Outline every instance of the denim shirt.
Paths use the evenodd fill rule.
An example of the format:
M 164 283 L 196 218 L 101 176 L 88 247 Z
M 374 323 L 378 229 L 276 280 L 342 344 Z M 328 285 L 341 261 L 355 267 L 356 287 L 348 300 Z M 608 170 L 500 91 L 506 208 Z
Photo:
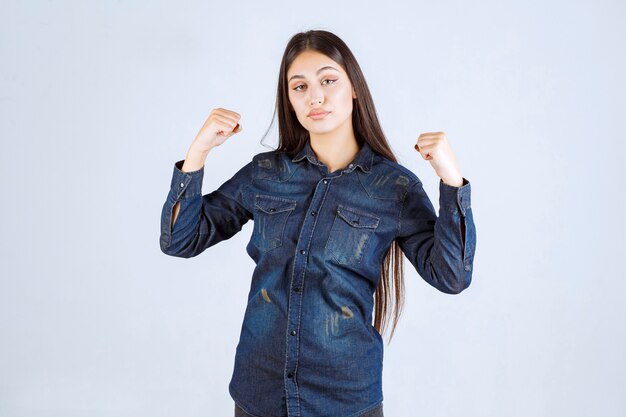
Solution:
M 192 172 L 181 172 L 184 159 L 175 163 L 171 186 L 162 210 L 160 247 L 165 254 L 185 258 L 196 256 L 208 248 L 235 235 L 248 220 L 253 220 L 253 231 L 245 250 L 255 263 L 229 389 L 230 395 L 245 411 L 255 416 L 293 416 L 310 417 L 333 416 L 358 416 L 382 403 L 383 338 L 372 325 L 373 295 L 379 282 L 383 258 L 394 240 L 398 241 L 404 254 L 422 278 L 440 292 L 458 294 L 470 285 L 476 237 L 470 202 L 470 182 L 464 178 L 460 188 L 439 182 L 439 218 L 417 175 L 406 168 L 379 155 L 364 141 L 352 163 L 331 173 L 317 158 L 308 140 L 305 147 L 293 158 L 277 150 L 260 153 L 213 192 L 202 195 L 203 168 Z M 179 213 L 174 226 L 170 227 L 173 205 L 180 201 Z M 463 244 L 461 222 L 465 225 Z

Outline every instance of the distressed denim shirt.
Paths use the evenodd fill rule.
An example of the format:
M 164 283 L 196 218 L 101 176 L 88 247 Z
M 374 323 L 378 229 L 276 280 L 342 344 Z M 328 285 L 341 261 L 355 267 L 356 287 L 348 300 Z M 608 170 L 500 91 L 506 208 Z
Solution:
M 213 192 L 202 195 L 203 168 L 192 172 L 181 172 L 184 159 L 175 163 L 170 189 L 162 210 L 160 246 L 164 254 L 185 258 L 194 257 L 210 247 L 235 235 L 248 220 L 253 220 L 253 229 L 246 251 L 255 263 L 229 388 L 230 396 L 250 415 L 262 417 L 291 416 L 295 417 L 358 416 L 382 403 L 383 338 L 372 325 L 373 295 L 379 282 L 383 258 L 394 240 L 398 241 L 404 254 L 422 278 L 433 287 L 444 293 L 458 294 L 470 285 L 476 237 L 470 202 L 470 182 L 463 177 L 463 186 L 455 187 L 439 181 L 439 217 L 435 211 L 418 177 L 408 169 L 377 154 L 364 142 L 354 160 L 344 168 L 332 172 L 320 161 L 307 141 L 306 146 L 293 158 L 277 150 L 260 153 Z M 173 206 L 180 201 L 179 213 L 174 226 L 170 227 Z

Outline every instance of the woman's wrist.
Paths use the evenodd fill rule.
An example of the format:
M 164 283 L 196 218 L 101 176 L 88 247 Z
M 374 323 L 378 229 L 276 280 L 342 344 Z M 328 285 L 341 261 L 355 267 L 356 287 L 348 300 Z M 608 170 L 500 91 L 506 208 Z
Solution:
M 186 156 L 185 161 L 183 165 L 181 170 L 184 172 L 190 172 L 200 170 L 204 165 L 207 157 L 211 149 L 200 149 L 192 144 L 189 149 Z
M 442 178 L 442 180 L 445 184 L 456 187 L 461 187 L 464 183 L 463 178 L 461 175 L 460 177 L 452 178 Z

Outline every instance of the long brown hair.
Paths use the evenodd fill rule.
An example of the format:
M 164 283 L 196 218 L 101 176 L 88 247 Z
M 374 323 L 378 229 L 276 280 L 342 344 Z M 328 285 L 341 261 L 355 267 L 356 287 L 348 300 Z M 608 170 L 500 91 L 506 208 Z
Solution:
M 278 113 L 279 139 L 277 150 L 293 156 L 302 149 L 309 138 L 309 132 L 301 125 L 291 107 L 288 95 L 287 72 L 291 64 L 300 53 L 307 50 L 316 51 L 325 55 L 343 67 L 347 74 L 356 92 L 357 98 L 353 100 L 352 121 L 357 143 L 367 142 L 374 152 L 394 162 L 397 160 L 389 145 L 380 125 L 372 98 L 364 76 L 354 56 L 348 47 L 336 34 L 323 30 L 310 30 L 295 34 L 288 42 L 284 52 L 280 67 L 275 108 L 272 123 Z M 395 307 L 393 315 L 394 320 L 390 338 L 390 342 L 402 310 L 404 299 L 403 255 L 398 242 L 394 241 L 382 261 L 379 283 L 375 293 L 375 305 L 374 326 L 381 335 L 386 330 L 388 318 L 391 314 L 389 307 L 392 302 L 391 292 L 394 292 Z

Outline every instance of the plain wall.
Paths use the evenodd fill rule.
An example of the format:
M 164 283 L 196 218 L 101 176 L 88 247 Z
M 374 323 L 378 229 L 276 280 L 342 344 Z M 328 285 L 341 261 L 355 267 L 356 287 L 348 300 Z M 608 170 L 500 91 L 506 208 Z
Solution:
M 438 209 L 438 177 L 412 146 L 421 132 L 445 131 L 464 175 L 472 184 L 472 207 L 478 234 L 472 285 L 460 295 L 442 294 L 427 284 L 405 259 L 406 305 L 391 344 L 385 345 L 384 402 L 385 416 L 482 417 L 626 416 L 625 231 L 624 121 L 626 110 L 626 5 L 619 1 L 533 1 L 509 3 L 499 1 L 377 2 L 189 2 L 3 1 L 0 16 L 0 169 L 2 175 L 0 313 L 0 415 L 8 417 L 45 416 L 231 416 L 234 410 L 228 387 L 253 266 L 245 251 L 253 227 L 250 221 L 239 234 L 188 260 L 163 255 L 158 244 L 161 208 L 168 193 L 174 162 L 184 158 L 191 142 L 214 106 L 238 111 L 244 130 L 208 155 L 203 192 L 213 191 L 257 153 L 270 150 L 259 143 L 271 121 L 280 59 L 288 39 L 299 30 L 328 29 L 343 38 L 354 53 L 368 81 L 384 131 L 401 163 L 417 174 Z M 276 146 L 276 125 L 264 143 Z

